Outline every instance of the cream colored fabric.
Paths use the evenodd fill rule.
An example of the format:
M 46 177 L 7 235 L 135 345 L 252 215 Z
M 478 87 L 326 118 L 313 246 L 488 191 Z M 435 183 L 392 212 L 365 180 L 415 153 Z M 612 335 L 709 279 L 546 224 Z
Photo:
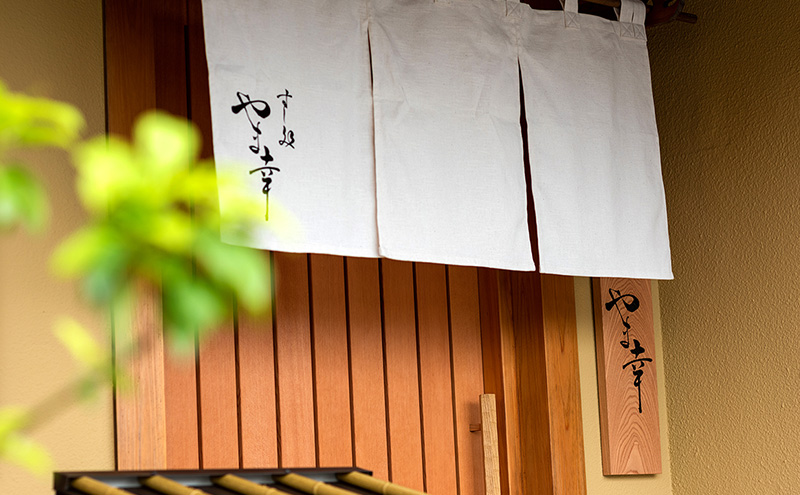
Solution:
M 619 13 L 624 23 L 576 13 L 577 2 L 566 2 L 567 12 L 522 9 L 520 24 L 520 63 L 523 77 L 533 191 L 539 242 L 539 271 L 565 275 L 665 279 L 672 278 L 665 203 L 646 43 L 643 37 L 643 6 L 639 0 L 624 0 Z M 564 21 L 577 16 L 577 21 Z
M 370 31 L 374 86 L 376 171 L 380 255 L 394 259 L 524 270 L 534 270 L 527 226 L 525 185 L 519 117 L 518 74 L 513 13 L 520 4 L 503 0 L 371 0 Z
M 565 12 L 537 11 L 512 0 L 203 0 L 210 82 L 214 146 L 219 174 L 229 173 L 244 182 L 236 192 L 221 191 L 220 205 L 224 213 L 243 196 L 260 204 L 251 211 L 257 223 L 247 242 L 223 225 L 225 241 L 280 251 L 321 253 L 524 270 L 534 270 L 528 226 L 519 101 L 519 69 L 523 79 L 541 272 L 567 275 L 642 278 L 672 278 L 665 205 L 644 27 L 645 10 L 640 0 L 622 0 L 617 22 L 578 13 L 576 0 L 561 0 Z
M 264 249 L 373 257 L 377 256 L 372 107 L 367 31 L 367 0 L 203 0 L 206 47 L 209 70 L 214 152 L 219 174 L 229 174 L 242 184 L 231 191 L 221 190 L 220 205 L 223 213 L 235 204 L 240 194 L 260 205 L 251 210 L 256 227 L 249 233 L 251 239 L 244 241 L 224 224 L 222 234 L 225 241 Z

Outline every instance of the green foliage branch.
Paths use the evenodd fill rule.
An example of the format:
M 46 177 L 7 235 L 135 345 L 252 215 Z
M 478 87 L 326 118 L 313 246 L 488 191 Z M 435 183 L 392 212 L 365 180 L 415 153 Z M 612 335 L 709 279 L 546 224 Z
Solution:
M 11 158 L 19 149 L 53 147 L 69 151 L 76 170 L 76 194 L 87 213 L 85 223 L 58 247 L 51 260 L 54 273 L 78 281 L 87 303 L 96 308 L 112 308 L 119 313 L 131 310 L 140 291 L 153 293 L 161 300 L 165 335 L 177 350 L 194 349 L 195 339 L 229 319 L 234 298 L 244 310 L 256 314 L 265 310 L 270 300 L 269 274 L 264 257 L 256 251 L 222 243 L 218 234 L 222 222 L 242 233 L 248 232 L 249 213 L 261 207 L 243 202 L 227 209 L 221 218 L 218 206 L 218 187 L 238 187 L 233 181 L 217 177 L 212 163 L 199 160 L 200 136 L 196 128 L 185 120 L 156 112 L 143 115 L 136 123 L 131 143 L 118 137 L 101 136 L 82 142 L 79 137 L 85 121 L 79 111 L 66 103 L 12 93 L 0 81 L 0 233 L 21 229 L 39 233 L 48 222 L 47 191 L 23 163 Z M 33 407 L 0 406 L 0 460 L 15 463 L 37 472 L 49 472 L 51 464 L 46 450 L 32 441 L 30 433 L 70 398 L 90 395 L 113 377 L 110 354 L 76 321 L 64 317 L 56 326 L 56 335 L 85 369 L 84 377 Z M 118 366 L 152 343 L 135 342 L 129 349 L 116 353 Z M 116 331 L 132 332 L 118 325 Z M 118 323 L 132 320 L 119 316 Z

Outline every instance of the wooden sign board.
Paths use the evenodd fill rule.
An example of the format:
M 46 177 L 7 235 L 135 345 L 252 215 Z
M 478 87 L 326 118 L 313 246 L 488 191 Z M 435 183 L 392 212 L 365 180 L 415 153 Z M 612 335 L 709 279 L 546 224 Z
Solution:
M 601 440 L 604 475 L 623 475 L 656 474 L 662 472 L 658 408 L 654 326 L 650 280 L 607 278 L 595 278 L 593 282 L 601 428 Z

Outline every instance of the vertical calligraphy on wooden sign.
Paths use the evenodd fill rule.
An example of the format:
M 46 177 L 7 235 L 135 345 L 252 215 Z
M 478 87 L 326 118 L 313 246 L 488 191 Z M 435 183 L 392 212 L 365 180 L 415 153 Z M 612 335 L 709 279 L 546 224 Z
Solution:
M 654 325 L 650 280 L 610 278 L 595 278 L 593 282 L 602 451 L 604 475 L 658 474 L 662 471 L 659 427 Z

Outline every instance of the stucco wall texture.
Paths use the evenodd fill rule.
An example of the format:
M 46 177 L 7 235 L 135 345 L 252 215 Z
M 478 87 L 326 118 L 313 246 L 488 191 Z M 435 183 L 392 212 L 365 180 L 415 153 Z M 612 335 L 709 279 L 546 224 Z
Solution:
M 44 181 L 50 196 L 52 215 L 49 229 L 38 237 L 21 232 L 0 237 L 0 405 L 35 404 L 78 378 L 82 372 L 53 334 L 53 324 L 61 315 L 73 317 L 105 338 L 107 333 L 107 317 L 87 311 L 73 284 L 53 277 L 48 268 L 49 255 L 60 240 L 80 224 L 83 214 L 73 191 L 74 173 L 65 153 L 50 151 L 25 154 L 25 160 L 32 163 L 33 172 Z M 0 77 L 12 89 L 68 101 L 78 106 L 87 118 L 87 135 L 96 135 L 104 131 L 104 104 L 101 0 L 2 0 L 0 8 Z M 113 413 L 111 395 L 107 390 L 92 402 L 66 406 L 49 421 L 35 430 L 34 438 L 48 448 L 58 470 L 114 469 Z M 36 477 L 19 468 L 0 462 L 0 494 L 53 494 L 51 476 Z
M 689 0 L 686 8 L 700 17 L 695 26 L 676 23 L 649 31 L 654 94 L 660 134 L 675 280 L 660 284 L 663 334 L 674 494 L 800 494 L 800 340 L 797 335 L 800 324 L 800 71 L 800 10 L 779 8 L 775 2 L 758 5 L 744 0 Z

